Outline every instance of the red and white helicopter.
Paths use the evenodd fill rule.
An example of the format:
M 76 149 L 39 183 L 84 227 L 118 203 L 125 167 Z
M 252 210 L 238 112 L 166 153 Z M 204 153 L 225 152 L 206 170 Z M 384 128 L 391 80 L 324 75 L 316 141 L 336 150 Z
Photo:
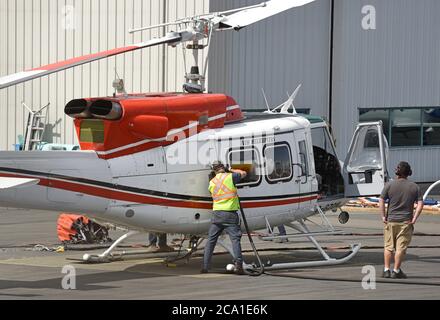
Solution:
M 345 263 L 358 252 L 360 245 L 353 246 L 350 254 L 341 259 L 330 258 L 312 236 L 335 231 L 326 218 L 323 211 L 339 209 L 349 198 L 379 194 L 387 178 L 386 163 L 387 146 L 380 123 L 361 124 L 356 131 L 345 163 L 339 162 L 327 124 L 321 118 L 297 115 L 292 103 L 300 87 L 280 106 L 261 114 L 245 115 L 231 96 L 204 93 L 206 64 L 201 75 L 198 69 L 198 50 L 208 47 L 215 31 L 237 30 L 289 9 L 305 5 L 314 0 L 273 0 L 254 6 L 182 19 L 175 22 L 154 27 L 177 26 L 179 31 L 168 33 L 163 37 L 127 47 L 80 57 L 0 78 L 0 89 L 100 59 L 143 48 L 166 44 L 173 47 L 190 42 L 187 48 L 194 50 L 194 66 L 186 76 L 185 93 L 126 94 L 122 80 L 114 82 L 119 94 L 109 97 L 76 99 L 65 105 L 65 113 L 74 119 L 81 151 L 60 151 L 0 152 L 0 204 L 4 206 L 80 213 L 133 230 L 116 241 L 107 251 L 100 255 L 84 255 L 86 261 L 111 261 L 113 251 L 120 242 L 137 232 L 149 232 L 178 233 L 190 236 L 192 250 L 197 247 L 210 225 L 212 201 L 207 188 L 211 162 L 219 160 L 233 168 L 240 168 L 248 172 L 248 176 L 239 186 L 239 195 L 251 230 L 270 229 L 281 224 L 290 225 L 299 232 L 284 238 L 302 236 L 310 239 L 324 257 L 323 261 L 284 263 L 267 266 L 267 270 Z M 304 223 L 308 217 L 320 214 L 327 227 L 323 232 L 311 233 Z M 264 240 L 284 237 L 271 233 Z M 343 223 L 348 219 L 345 212 L 340 214 Z

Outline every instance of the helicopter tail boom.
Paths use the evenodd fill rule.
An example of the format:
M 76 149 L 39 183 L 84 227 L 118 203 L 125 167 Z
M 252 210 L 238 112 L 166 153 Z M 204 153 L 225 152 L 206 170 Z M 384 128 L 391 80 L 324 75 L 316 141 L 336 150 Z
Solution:
M 39 183 L 39 179 L 18 178 L 6 177 L 0 177 L 0 190 L 2 189 L 21 188 L 28 187 Z
M 35 151 L 27 152 L 1 151 L 0 156 L 0 206 L 72 212 L 85 212 L 100 213 L 105 212 L 109 200 L 93 192 L 86 193 L 87 190 L 96 191 L 100 185 L 106 186 L 112 182 L 112 177 L 106 161 L 99 158 L 95 152 L 81 151 L 50 151 Z M 104 190 L 104 186 L 99 189 Z

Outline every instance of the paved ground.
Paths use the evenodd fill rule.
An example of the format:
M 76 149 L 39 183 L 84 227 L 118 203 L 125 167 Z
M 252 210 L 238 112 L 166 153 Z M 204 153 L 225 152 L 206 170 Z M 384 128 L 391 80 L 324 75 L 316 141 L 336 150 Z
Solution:
M 388 280 L 380 279 L 382 267 L 382 248 L 381 225 L 377 213 L 355 212 L 347 225 L 341 228 L 348 234 L 318 238 L 322 245 L 328 248 L 331 255 L 340 257 L 344 252 L 340 247 L 350 243 L 362 243 L 363 247 L 357 256 L 348 264 L 342 266 L 284 271 L 258 277 L 239 276 L 224 274 L 224 267 L 231 259 L 226 253 L 214 256 L 214 273 L 199 275 L 201 256 L 197 255 L 187 263 L 179 262 L 173 267 L 166 267 L 161 259 L 138 259 L 95 265 L 84 264 L 68 259 L 78 259 L 85 253 L 80 251 L 69 251 L 62 253 L 30 251 L 35 244 L 43 244 L 49 247 L 58 245 L 56 237 L 56 213 L 32 210 L 10 210 L 0 208 L 0 299 L 174 299 L 178 300 L 207 299 L 339 299 L 440 299 L 440 216 L 425 215 L 416 227 L 416 234 L 404 268 L 410 278 L 406 280 Z M 319 258 L 316 252 L 311 250 L 311 244 L 301 239 L 283 245 L 257 240 L 257 248 L 264 249 L 261 253 L 264 260 L 279 261 L 300 261 Z M 62 267 L 68 264 L 73 265 L 77 271 L 76 290 L 63 290 L 61 286 L 63 276 Z M 378 276 L 375 290 L 364 290 L 361 282 L 364 276 L 362 270 L 365 265 L 372 265 Z M 147 236 L 136 236 L 128 244 L 143 244 Z M 251 251 L 244 256 L 248 262 L 255 260 Z M 335 215 L 329 218 L 339 228 Z M 244 241 L 244 248 L 250 250 L 249 244 Z M 115 232 L 111 235 L 115 237 L 121 232 Z

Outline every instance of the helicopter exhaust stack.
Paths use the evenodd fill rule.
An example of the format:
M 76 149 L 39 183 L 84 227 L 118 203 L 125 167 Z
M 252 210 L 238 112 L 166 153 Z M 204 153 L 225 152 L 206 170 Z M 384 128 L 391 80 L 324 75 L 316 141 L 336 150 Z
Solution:
M 109 120 L 117 120 L 121 118 L 123 113 L 123 109 L 119 103 L 107 100 L 98 100 L 94 102 L 93 102 L 90 107 L 90 112 L 92 116 L 98 119 Z
M 83 99 L 77 99 L 70 101 L 65 107 L 65 114 L 73 118 L 90 118 L 91 114 L 88 108 L 89 104 L 87 100 Z

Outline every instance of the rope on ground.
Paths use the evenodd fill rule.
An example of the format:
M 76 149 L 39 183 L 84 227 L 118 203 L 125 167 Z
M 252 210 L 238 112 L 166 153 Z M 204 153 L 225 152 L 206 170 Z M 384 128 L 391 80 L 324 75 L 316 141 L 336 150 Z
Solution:
M 25 251 L 44 252 L 56 252 L 60 253 L 65 251 L 64 246 L 59 246 L 50 248 L 46 246 L 41 244 L 38 244 L 34 246 L 35 247 L 25 249 Z

